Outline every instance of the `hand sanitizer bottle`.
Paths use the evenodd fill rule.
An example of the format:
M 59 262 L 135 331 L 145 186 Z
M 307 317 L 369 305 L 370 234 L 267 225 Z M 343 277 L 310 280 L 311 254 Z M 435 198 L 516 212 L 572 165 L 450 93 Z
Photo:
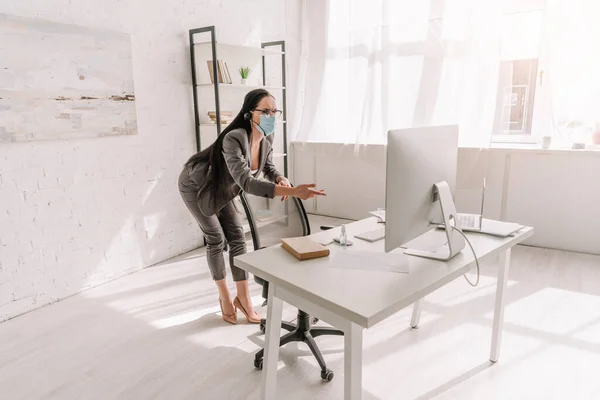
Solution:
M 347 240 L 345 224 L 341 226 L 340 244 L 342 246 L 346 246 L 347 244 Z

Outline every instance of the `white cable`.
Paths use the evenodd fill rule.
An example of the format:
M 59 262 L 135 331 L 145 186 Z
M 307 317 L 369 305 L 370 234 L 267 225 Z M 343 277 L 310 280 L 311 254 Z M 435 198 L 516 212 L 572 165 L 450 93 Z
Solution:
M 466 280 L 472 287 L 476 287 L 479 283 L 480 279 L 480 267 L 478 258 L 472 245 L 470 241 L 462 231 L 458 229 L 454 226 L 451 227 L 463 236 L 464 240 L 465 239 L 469 246 L 474 256 L 477 270 L 477 276 L 476 281 L 474 284 L 467 278 L 466 274 L 463 275 Z

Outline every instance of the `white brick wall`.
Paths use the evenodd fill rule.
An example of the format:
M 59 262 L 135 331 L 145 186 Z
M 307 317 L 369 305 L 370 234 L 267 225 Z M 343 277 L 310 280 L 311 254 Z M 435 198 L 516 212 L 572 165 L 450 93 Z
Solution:
M 131 137 L 113 137 L 72 141 L 57 141 L 0 145 L 0 321 L 4 320 L 53 302 L 80 291 L 193 249 L 200 241 L 199 230 L 182 203 L 177 190 L 177 178 L 182 164 L 194 151 L 195 145 L 191 96 L 191 83 L 187 29 L 209 25 L 216 25 L 218 38 L 222 42 L 251 44 L 266 40 L 286 39 L 285 4 L 276 0 L 236 1 L 201 0 L 190 2 L 181 1 L 111 0 L 84 0 L 73 2 L 66 0 L 20 0 L 0 3 L 0 13 L 42 18 L 58 22 L 123 31 L 132 34 L 133 61 L 139 134 Z M 293 52 L 294 43 L 287 42 Z

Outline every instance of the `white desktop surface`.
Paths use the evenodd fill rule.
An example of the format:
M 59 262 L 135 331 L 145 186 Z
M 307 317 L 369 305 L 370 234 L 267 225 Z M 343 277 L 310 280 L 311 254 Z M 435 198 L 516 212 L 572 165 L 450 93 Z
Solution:
M 446 284 L 475 267 L 474 258 L 468 246 L 458 255 L 448 262 L 438 261 L 415 257 L 407 257 L 409 264 L 409 274 L 347 269 L 332 267 L 336 261 L 335 253 L 339 251 L 350 251 L 354 250 L 383 252 L 384 240 L 371 243 L 353 237 L 354 235 L 384 226 L 373 217 L 346 225 L 347 237 L 353 241 L 353 246 L 345 249 L 334 243 L 327 246 L 331 251 L 330 257 L 304 261 L 299 261 L 278 245 L 235 258 L 235 265 L 274 284 L 300 294 L 308 300 L 332 311 L 364 328 L 369 328 L 419 299 L 424 295 Z M 500 238 L 474 233 L 466 233 L 481 261 L 515 245 L 532 236 L 533 228 L 525 228 L 513 237 Z M 311 235 L 317 240 L 339 236 L 340 228 Z M 443 243 L 446 235 L 443 231 L 431 232 L 439 243 Z M 395 251 L 402 254 L 402 248 Z
M 362 399 L 362 329 L 371 327 L 409 305 L 414 304 L 411 326 L 416 327 L 419 322 L 423 297 L 466 273 L 475 266 L 474 258 L 468 245 L 459 255 L 446 262 L 408 256 L 409 274 L 337 268 L 335 253 L 341 251 L 372 251 L 383 252 L 384 240 L 372 243 L 356 239 L 353 235 L 382 227 L 374 217 L 346 225 L 347 235 L 355 244 L 347 250 L 336 244 L 330 244 L 331 253 L 329 257 L 305 261 L 299 261 L 278 245 L 236 257 L 235 265 L 270 282 L 264 360 L 261 399 L 277 399 L 276 382 L 282 303 L 284 301 L 323 320 L 344 331 L 344 399 L 357 400 Z M 502 252 L 505 257 L 499 268 L 491 346 L 490 360 L 496 362 L 499 358 L 504 309 L 503 294 L 506 288 L 511 248 L 533 235 L 533 228 L 526 227 L 512 237 L 500 238 L 477 233 L 466 233 L 480 261 Z M 318 241 L 339 236 L 340 228 L 311 235 Z M 433 242 L 443 243 L 446 233 L 442 231 L 431 231 Z

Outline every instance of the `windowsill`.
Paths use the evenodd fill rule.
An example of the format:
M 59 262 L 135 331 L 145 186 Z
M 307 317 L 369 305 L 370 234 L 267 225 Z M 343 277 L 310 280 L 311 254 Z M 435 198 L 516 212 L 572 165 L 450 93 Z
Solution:
M 489 148 L 496 151 L 517 152 L 528 152 L 544 154 L 563 153 L 585 153 L 600 154 L 600 145 L 589 145 L 583 149 L 574 149 L 570 147 L 551 147 L 547 149 L 543 149 L 539 144 L 521 143 L 491 143 Z
M 579 150 L 566 147 L 551 147 L 548 149 L 543 149 L 539 144 L 525 143 L 492 143 L 487 147 L 459 146 L 459 149 L 483 151 L 488 150 L 497 154 L 528 154 L 551 155 L 560 155 L 595 156 L 600 156 L 600 146 L 588 146 L 587 148 Z M 344 150 L 348 152 L 356 152 L 356 144 L 328 142 L 292 142 L 292 145 L 298 145 L 307 150 L 319 153 L 325 153 L 338 152 Z M 364 150 L 371 149 L 381 155 L 385 154 L 385 145 L 381 144 L 362 144 L 358 146 Z

